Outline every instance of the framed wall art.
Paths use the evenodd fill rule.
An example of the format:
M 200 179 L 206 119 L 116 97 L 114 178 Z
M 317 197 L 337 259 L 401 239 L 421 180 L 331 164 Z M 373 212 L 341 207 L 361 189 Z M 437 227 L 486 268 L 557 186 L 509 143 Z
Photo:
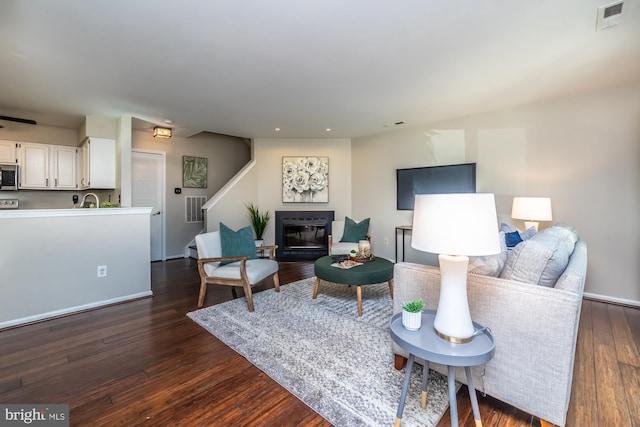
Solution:
M 200 157 L 183 156 L 183 187 L 188 188 L 207 188 L 207 165 L 208 159 Z
M 306 156 L 304 157 L 283 157 L 282 168 L 283 203 L 328 203 L 328 186 L 329 174 L 328 157 L 320 157 Z

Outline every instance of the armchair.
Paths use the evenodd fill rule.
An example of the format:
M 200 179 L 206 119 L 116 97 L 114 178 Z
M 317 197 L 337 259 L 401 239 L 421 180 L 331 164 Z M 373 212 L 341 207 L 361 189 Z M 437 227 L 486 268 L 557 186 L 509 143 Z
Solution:
M 345 233 L 345 225 L 346 221 L 342 220 L 332 221 L 332 233 L 328 237 L 328 255 L 344 255 L 349 254 L 351 250 L 358 250 L 358 242 L 348 241 L 343 242 L 341 241 Z M 366 234 L 366 239 L 370 241 L 370 237 L 368 234 L 368 226 L 369 220 L 368 218 L 362 221 L 356 223 L 359 225 L 364 221 L 366 221 L 367 232 L 362 234 Z
M 280 290 L 279 286 L 278 263 L 274 258 L 277 245 L 256 247 L 257 251 L 269 251 L 269 259 L 251 259 L 247 256 L 233 256 L 223 257 L 222 253 L 220 231 L 198 234 L 195 238 L 198 254 L 198 269 L 201 280 L 198 302 L 198 308 L 203 306 L 208 284 L 225 285 L 235 287 L 243 287 L 249 311 L 253 313 L 254 307 L 251 287 L 272 275 L 276 293 Z

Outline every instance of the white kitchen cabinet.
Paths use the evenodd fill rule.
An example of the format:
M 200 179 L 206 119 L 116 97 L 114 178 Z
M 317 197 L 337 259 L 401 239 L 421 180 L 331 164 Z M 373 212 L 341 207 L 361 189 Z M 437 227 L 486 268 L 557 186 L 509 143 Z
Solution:
M 19 189 L 49 189 L 49 179 L 50 161 L 49 157 L 50 151 L 50 146 L 46 144 L 28 143 L 20 143 L 19 154 L 19 168 L 20 172 Z
M 14 141 L 0 140 L 0 164 L 15 164 L 17 157 L 17 151 L 16 147 L 17 143 Z
M 77 172 L 78 170 L 78 149 L 74 147 L 60 146 L 51 146 L 51 175 L 52 183 L 50 180 L 53 189 L 64 190 L 72 190 L 78 188 Z
M 80 187 L 83 189 L 114 189 L 116 180 L 115 165 L 115 140 L 111 139 L 90 137 L 83 142 L 80 148 Z
M 78 150 L 74 147 L 34 143 L 19 143 L 19 160 L 20 172 L 19 189 L 42 189 L 65 190 L 73 190 L 78 188 L 77 181 Z

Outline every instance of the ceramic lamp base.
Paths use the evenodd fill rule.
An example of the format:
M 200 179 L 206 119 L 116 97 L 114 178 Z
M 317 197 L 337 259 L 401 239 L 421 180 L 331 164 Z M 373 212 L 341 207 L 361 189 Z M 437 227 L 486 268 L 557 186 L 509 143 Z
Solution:
M 468 256 L 461 256 L 439 255 L 441 278 L 440 297 L 434 323 L 434 327 L 438 336 L 450 342 L 457 343 L 463 343 L 471 341 L 474 329 L 469 310 L 467 295 L 467 269 L 469 260 Z

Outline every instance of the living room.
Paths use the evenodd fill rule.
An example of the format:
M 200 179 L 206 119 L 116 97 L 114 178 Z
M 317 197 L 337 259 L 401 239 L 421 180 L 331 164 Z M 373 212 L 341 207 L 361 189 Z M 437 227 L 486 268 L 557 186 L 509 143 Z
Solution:
M 0 115 L 38 118 L 38 131 L 26 131 L 27 125 L 1 121 L 0 139 L 37 140 L 42 143 L 75 145 L 80 131 L 66 122 L 106 117 L 105 135 L 139 148 L 166 152 L 173 182 L 180 176 L 182 155 L 199 155 L 228 168 L 226 178 L 205 190 L 186 190 L 180 197 L 173 192 L 180 184 L 167 182 L 166 196 L 182 207 L 184 194 L 205 194 L 208 199 L 247 161 L 225 162 L 226 142 L 236 143 L 250 165 L 235 187 L 227 190 L 207 213 L 207 230 L 215 230 L 220 220 L 235 229 L 247 225 L 245 202 L 270 210 L 334 210 L 336 217 L 369 218 L 373 254 L 395 261 L 396 227 L 412 223 L 412 212 L 396 210 L 395 169 L 469 162 L 477 163 L 478 191 L 495 193 L 498 219 L 524 229 L 524 223 L 511 217 L 511 201 L 514 196 L 550 196 L 554 218 L 540 228 L 556 223 L 572 224 L 590 248 L 585 300 L 612 302 L 608 307 L 640 307 L 639 228 L 636 219 L 640 213 L 640 43 L 638 7 L 625 17 L 626 26 L 595 31 L 596 3 L 583 7 L 577 0 L 560 5 L 542 5 L 528 11 L 520 5 L 491 4 L 502 19 L 468 5 L 468 14 L 438 3 L 400 7 L 332 4 L 330 8 L 279 3 L 290 11 L 285 17 L 268 11 L 271 7 L 252 3 L 256 16 L 248 16 L 241 6 L 222 5 L 201 16 L 180 8 L 191 20 L 176 19 L 179 5 L 121 4 L 38 4 L 32 8 L 11 1 L 0 7 L 3 18 L 3 71 L 15 73 L 1 83 Z M 282 200 L 282 158 L 286 156 L 321 156 L 329 158 L 329 195 L 327 203 L 291 203 Z M 162 284 L 165 265 L 190 261 L 179 260 L 151 264 L 160 289 L 154 299 L 167 306 L 149 316 L 159 319 L 176 311 L 165 298 L 181 286 L 180 279 L 171 280 L 175 290 Z M 167 255 L 179 257 L 188 240 L 175 232 L 186 229 L 179 206 L 168 229 Z M 0 391 L 30 386 L 21 375 L 46 384 L 46 374 L 29 365 L 0 385 Z M 183 323 L 186 295 L 197 295 L 197 288 L 181 289 L 179 316 L 151 333 Z M 80 36 L 61 31 L 66 15 L 76 18 L 90 43 L 83 44 Z M 200 336 L 189 344 L 193 354 L 205 349 L 238 359 Z M 407 246 L 400 254 L 412 263 L 433 263 L 434 259 Z M 154 125 L 174 127 L 174 139 L 160 142 L 150 134 Z M 101 361 L 57 375 L 75 378 L 101 367 Z M 183 34 L 206 41 L 192 44 L 196 54 L 187 58 Z M 83 68 L 97 79 L 67 77 L 73 69 Z M 107 59 L 106 52 L 120 50 L 132 55 L 125 59 Z M 29 25 L 43 15 L 60 24 Z M 32 349 L 28 347 L 10 355 L 15 364 Z M 89 401 L 83 414 L 90 414 L 92 403 L 108 412 L 109 404 Z M 154 375 L 138 370 L 130 385 Z M 129 81 L 144 89 L 143 100 L 137 99 Z M 52 332 L 66 328 L 64 319 L 49 324 Z M 127 35 L 102 43 L 97 34 Z M 109 313 L 125 312 L 122 330 L 129 328 L 124 304 Z M 273 224 L 264 236 L 267 244 L 275 242 Z M 3 336 L 27 340 L 16 328 Z M 216 375 L 223 374 L 225 360 L 216 359 Z M 522 24 L 546 23 L 534 32 Z M 219 147 L 187 151 L 201 143 Z M 67 194 L 49 195 L 50 200 L 68 200 Z M 176 277 L 186 277 L 195 272 L 177 269 Z M 202 224 L 190 225 L 189 234 L 199 233 Z M 75 90 L 76 85 L 92 97 L 83 99 Z M 148 38 L 149 45 L 143 50 L 135 43 Z M 571 25 L 561 21 L 577 11 Z M 232 84 L 222 77 L 231 75 L 240 79 Z M 334 56 L 327 46 L 342 46 Z M 194 134 L 203 139 L 188 147 Z M 71 329 L 93 334 L 76 324 Z M 175 339 L 167 331 L 163 343 Z M 445 50 L 457 55 L 435 56 Z M 44 62 L 46 56 L 65 60 Z M 346 16 L 334 16 L 335 10 L 343 10 Z M 92 92 L 103 85 L 107 93 Z M 127 159 L 118 165 L 126 172 Z M 11 267 L 29 268 L 26 262 Z M 215 302 L 224 299 L 213 291 Z M 118 123 L 132 124 L 119 130 Z M 527 28 L 528 39 L 519 36 Z M 71 274 L 68 280 L 84 280 Z M 153 350 L 154 339 L 145 342 Z M 197 82 L 195 91 L 187 82 Z

